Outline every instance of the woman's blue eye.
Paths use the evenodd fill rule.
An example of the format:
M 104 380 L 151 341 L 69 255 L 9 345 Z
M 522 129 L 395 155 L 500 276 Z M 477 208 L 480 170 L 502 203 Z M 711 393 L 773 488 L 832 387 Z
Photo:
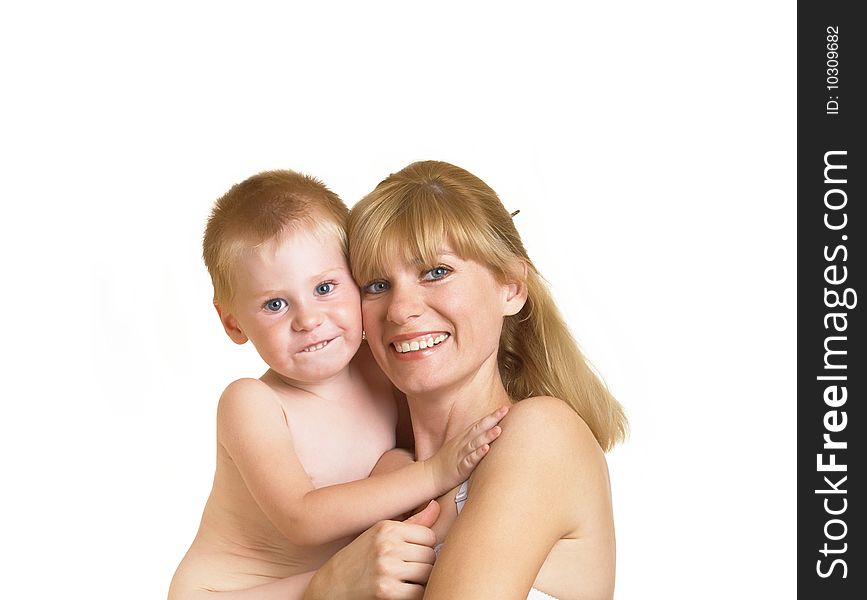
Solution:
M 368 284 L 363 287 L 363 292 L 371 294 L 378 294 L 386 291 L 389 287 L 388 283 L 384 281 L 375 281 Z
M 423 275 L 423 279 L 428 281 L 433 280 L 439 280 L 444 278 L 450 274 L 451 269 L 443 266 L 438 266 L 426 271 Z
M 319 284 L 316 288 L 315 293 L 318 295 L 325 295 L 333 291 L 336 285 L 332 282 L 326 282 Z
M 267 311 L 274 312 L 278 312 L 288 305 L 284 299 L 271 299 L 265 303 L 264 307 Z

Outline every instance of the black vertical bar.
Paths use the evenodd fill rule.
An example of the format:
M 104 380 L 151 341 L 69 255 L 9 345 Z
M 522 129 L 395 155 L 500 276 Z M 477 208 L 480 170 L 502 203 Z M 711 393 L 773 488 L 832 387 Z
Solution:
M 867 599 L 867 537 L 864 533 L 865 503 L 867 483 L 863 466 L 867 436 L 864 405 L 867 401 L 867 361 L 865 357 L 865 306 L 866 300 L 864 247 L 867 228 L 864 206 L 867 202 L 864 113 L 867 108 L 863 83 L 867 75 L 864 48 L 867 23 L 855 16 L 856 2 L 798 2 L 797 166 L 798 212 L 798 366 L 797 370 L 798 448 L 798 542 L 797 555 L 798 593 L 801 598 Z

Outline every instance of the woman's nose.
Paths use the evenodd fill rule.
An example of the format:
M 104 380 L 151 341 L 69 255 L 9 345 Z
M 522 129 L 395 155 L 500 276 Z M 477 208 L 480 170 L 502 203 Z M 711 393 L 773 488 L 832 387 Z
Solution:
M 419 296 L 416 291 L 404 286 L 393 285 L 389 295 L 389 304 L 387 313 L 387 317 L 389 321 L 398 325 L 404 325 L 413 319 L 421 315 L 423 311 L 423 305 Z

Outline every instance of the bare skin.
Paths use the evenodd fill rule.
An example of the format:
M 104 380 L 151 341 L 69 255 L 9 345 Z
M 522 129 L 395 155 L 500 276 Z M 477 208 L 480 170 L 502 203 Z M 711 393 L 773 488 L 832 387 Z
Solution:
M 539 396 L 516 403 L 502 424 L 503 433 L 490 454 L 469 479 L 469 497 L 459 517 L 454 503 L 455 489 L 439 499 L 443 511 L 433 529 L 439 543 L 445 541 L 423 598 L 447 598 L 464 597 L 525 599 L 530 586 L 562 600 L 612 597 L 615 561 L 613 520 L 607 468 L 602 452 L 586 425 L 559 399 Z
M 459 516 L 454 505 L 455 489 L 440 497 L 441 513 L 432 529 L 437 541 L 445 543 L 425 587 L 400 588 L 390 573 L 371 577 L 382 592 L 376 597 L 402 600 L 472 598 L 525 600 L 532 586 L 561 600 L 609 599 L 614 595 L 615 543 L 609 479 L 604 454 L 583 420 L 560 399 L 537 396 L 516 402 L 502 423 L 503 433 L 469 481 L 469 498 Z M 498 371 L 496 358 L 502 317 L 519 311 L 527 295 L 519 280 L 501 285 L 483 265 L 460 258 L 444 248 L 439 267 L 427 268 L 401 263 L 392 266 L 382 278 L 362 287 L 364 320 L 373 353 L 391 380 L 407 394 L 415 438 L 416 457 L 424 459 L 436 451 L 449 436 L 508 398 Z M 353 544 L 342 550 L 312 579 L 306 598 L 344 599 L 340 573 L 355 569 L 366 548 Z M 418 333 L 448 334 L 445 342 L 410 357 L 395 350 L 395 343 Z M 396 522 L 391 528 L 399 532 L 402 524 Z
M 240 379 L 226 388 L 217 410 L 217 458 L 215 478 L 196 537 L 175 573 L 169 592 L 170 600 L 195 600 L 216 595 L 223 600 L 238 600 L 300 597 L 312 572 L 365 528 L 382 519 L 393 518 L 452 487 L 475 468 L 501 430 L 496 425 L 507 410 L 496 410 L 450 441 L 430 461 L 412 462 L 393 453 L 398 412 L 393 388 L 361 341 L 359 298 L 338 242 L 300 232 L 262 245 L 243 262 L 235 301 L 217 308 L 228 335 L 239 344 L 251 340 L 271 368 L 259 379 Z
M 312 545 L 293 544 L 275 525 L 253 496 L 227 446 L 234 444 L 228 439 L 237 434 L 226 420 L 231 416 L 221 403 L 218 416 L 216 472 L 211 493 L 204 510 L 198 534 L 175 574 L 169 598 L 194 598 L 193 591 L 220 591 L 243 590 L 316 569 L 355 536 L 350 535 L 334 541 Z M 245 386 L 269 395 L 279 418 L 278 426 L 289 427 L 298 461 L 315 488 L 367 478 L 382 454 L 394 447 L 396 412 L 390 384 L 380 374 L 379 381 L 365 381 L 364 373 L 377 373 L 379 369 L 361 368 L 370 360 L 369 353 L 363 352 L 354 359 L 350 374 L 329 401 L 280 385 L 271 372 L 267 373 L 258 387 L 253 379 L 243 382 Z

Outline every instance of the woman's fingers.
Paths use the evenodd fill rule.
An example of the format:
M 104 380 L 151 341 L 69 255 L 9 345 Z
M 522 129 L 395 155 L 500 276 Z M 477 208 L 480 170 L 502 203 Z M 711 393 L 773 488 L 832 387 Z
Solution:
M 433 564 L 423 563 L 405 563 L 402 567 L 398 569 L 399 577 L 401 581 L 419 585 L 423 585 L 427 583 L 433 568 Z
M 424 586 L 419 584 L 414 584 L 405 582 L 401 582 L 396 588 L 393 594 L 389 594 L 384 596 L 390 600 L 422 600 L 424 593 Z
M 427 507 L 404 522 L 382 521 L 373 526 L 340 551 L 319 570 L 312 580 L 305 598 L 320 600 L 367 600 L 371 599 L 402 600 L 421 600 L 435 560 L 434 546 L 437 538 L 430 528 L 439 516 L 440 506 L 433 500 Z
M 411 524 L 420 525 L 429 528 L 435 523 L 439 516 L 440 512 L 440 506 L 438 502 L 432 499 L 427 506 L 422 510 L 404 521 L 405 524 Z
M 401 552 L 400 559 L 407 563 L 415 563 L 433 565 L 436 559 L 436 555 L 432 547 L 424 545 L 407 543 Z

